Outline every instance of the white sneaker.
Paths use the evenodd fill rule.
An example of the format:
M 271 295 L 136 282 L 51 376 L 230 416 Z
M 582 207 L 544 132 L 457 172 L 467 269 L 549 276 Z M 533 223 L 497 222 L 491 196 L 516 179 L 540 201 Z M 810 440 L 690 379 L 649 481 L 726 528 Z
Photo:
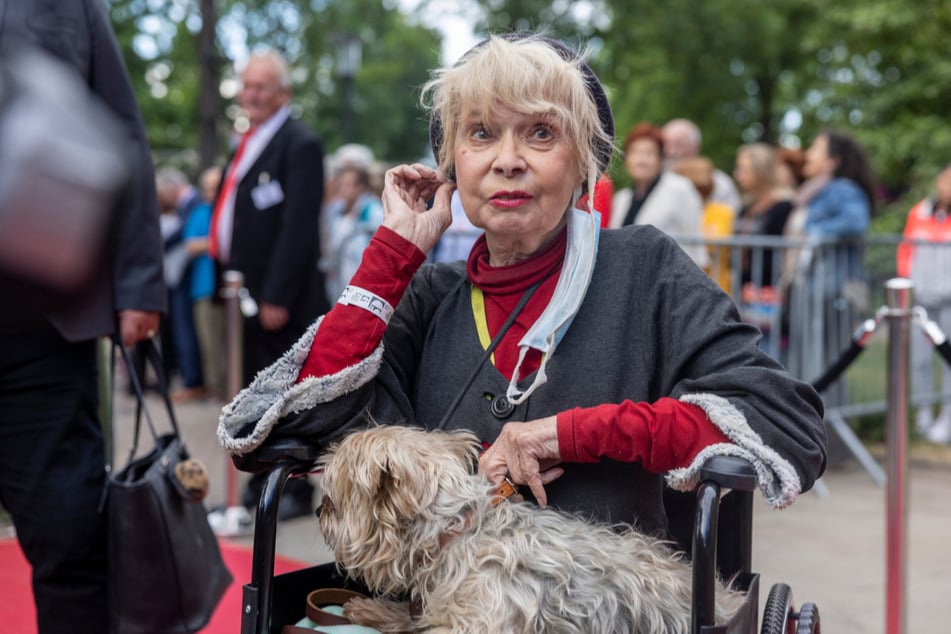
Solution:
M 931 427 L 926 431 L 925 435 L 928 440 L 934 443 L 943 444 L 947 444 L 951 443 L 951 412 L 947 411 L 942 411 Z
M 208 521 L 215 535 L 221 537 L 232 537 L 249 535 L 253 533 L 254 523 L 254 519 L 246 508 L 242 506 L 236 506 L 223 509 L 216 509 L 208 514 Z
M 923 407 L 918 408 L 916 415 L 915 426 L 917 431 L 920 435 L 925 436 L 934 423 L 934 420 L 931 407 Z

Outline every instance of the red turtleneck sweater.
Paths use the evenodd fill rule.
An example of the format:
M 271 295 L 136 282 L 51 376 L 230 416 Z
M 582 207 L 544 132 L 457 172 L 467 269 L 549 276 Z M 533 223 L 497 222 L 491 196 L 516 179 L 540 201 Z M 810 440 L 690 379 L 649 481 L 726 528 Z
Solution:
M 577 408 L 559 413 L 557 417 L 559 451 L 564 462 L 594 462 L 606 457 L 621 461 L 642 461 L 646 470 L 658 473 L 689 465 L 700 450 L 711 444 L 729 442 L 726 436 L 712 424 L 700 408 L 669 398 L 663 398 L 652 404 L 628 401 L 589 408 Z M 494 337 L 525 291 L 537 281 L 541 283 L 494 352 L 494 364 L 504 375 L 511 376 L 518 358 L 518 342 L 552 298 L 564 256 L 567 232 L 563 230 L 553 241 L 532 258 L 507 267 L 492 267 L 488 262 L 488 250 L 483 236 L 474 245 L 467 264 L 468 277 L 483 292 L 489 336 Z M 385 323 L 360 307 L 335 304 L 320 326 L 298 379 L 333 374 L 364 359 L 379 345 L 385 330 Z M 396 307 L 413 275 L 425 260 L 425 255 L 414 245 L 385 227 L 380 227 L 364 252 L 362 263 L 350 283 L 380 296 Z M 538 368 L 541 356 L 536 350 L 527 355 L 520 374 L 524 377 Z

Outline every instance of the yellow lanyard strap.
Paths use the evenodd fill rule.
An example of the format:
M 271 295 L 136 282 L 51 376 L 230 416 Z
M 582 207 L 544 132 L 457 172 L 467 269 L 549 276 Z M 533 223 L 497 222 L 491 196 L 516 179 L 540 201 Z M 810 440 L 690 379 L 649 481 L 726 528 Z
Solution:
M 472 284 L 471 291 L 471 304 L 476 328 L 482 348 L 487 350 L 491 342 L 491 338 L 488 327 L 485 309 L 485 302 L 483 293 L 480 288 Z M 490 363 L 495 366 L 494 351 L 489 358 Z

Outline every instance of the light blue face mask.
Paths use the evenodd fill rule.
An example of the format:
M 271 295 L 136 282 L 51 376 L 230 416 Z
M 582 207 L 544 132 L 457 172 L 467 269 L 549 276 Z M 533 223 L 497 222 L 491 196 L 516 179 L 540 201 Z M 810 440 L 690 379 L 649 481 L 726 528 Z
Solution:
M 563 338 L 581 305 L 592 277 L 597 253 L 600 230 L 600 214 L 572 208 L 568 213 L 566 253 L 560 275 L 550 302 L 519 342 L 519 357 L 506 393 L 507 399 L 515 405 L 522 403 L 539 387 L 547 382 L 546 367 L 557 346 Z M 541 364 L 531 385 L 522 392 L 517 385 L 521 366 L 530 348 L 542 352 Z

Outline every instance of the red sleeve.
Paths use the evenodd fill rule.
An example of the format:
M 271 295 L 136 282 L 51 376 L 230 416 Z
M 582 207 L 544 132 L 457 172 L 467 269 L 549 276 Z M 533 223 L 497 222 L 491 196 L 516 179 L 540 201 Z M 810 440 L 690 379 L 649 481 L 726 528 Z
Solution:
M 601 213 L 601 224 L 602 228 L 607 228 L 610 216 L 611 206 L 614 190 L 613 183 L 609 177 L 605 174 L 597 182 L 595 187 L 594 204 L 594 208 Z
M 675 468 L 687 467 L 702 449 L 713 444 L 730 442 L 726 435 L 711 422 L 701 408 L 670 398 L 663 398 L 653 403 L 626 401 L 620 404 L 607 404 L 590 408 L 576 408 L 557 415 L 557 429 L 560 455 L 565 462 L 596 462 L 603 457 L 628 462 L 641 461 L 645 469 L 654 473 L 662 473 Z
M 297 380 L 333 374 L 357 363 L 371 354 L 381 341 L 387 325 L 376 316 L 360 307 L 336 303 L 328 312 L 317 331 L 309 353 Z M 425 254 L 413 244 L 386 227 L 380 227 L 363 253 L 361 264 L 349 284 L 372 292 L 383 298 L 395 308 L 409 284 L 412 277 L 425 260 Z
M 602 175 L 596 183 L 595 188 L 595 193 L 593 199 L 593 208 L 601 213 L 601 228 L 607 228 L 610 215 L 611 206 L 614 190 L 612 180 L 606 175 Z M 583 210 L 591 211 L 591 206 L 589 206 L 589 197 L 586 192 L 576 203 L 576 207 Z

